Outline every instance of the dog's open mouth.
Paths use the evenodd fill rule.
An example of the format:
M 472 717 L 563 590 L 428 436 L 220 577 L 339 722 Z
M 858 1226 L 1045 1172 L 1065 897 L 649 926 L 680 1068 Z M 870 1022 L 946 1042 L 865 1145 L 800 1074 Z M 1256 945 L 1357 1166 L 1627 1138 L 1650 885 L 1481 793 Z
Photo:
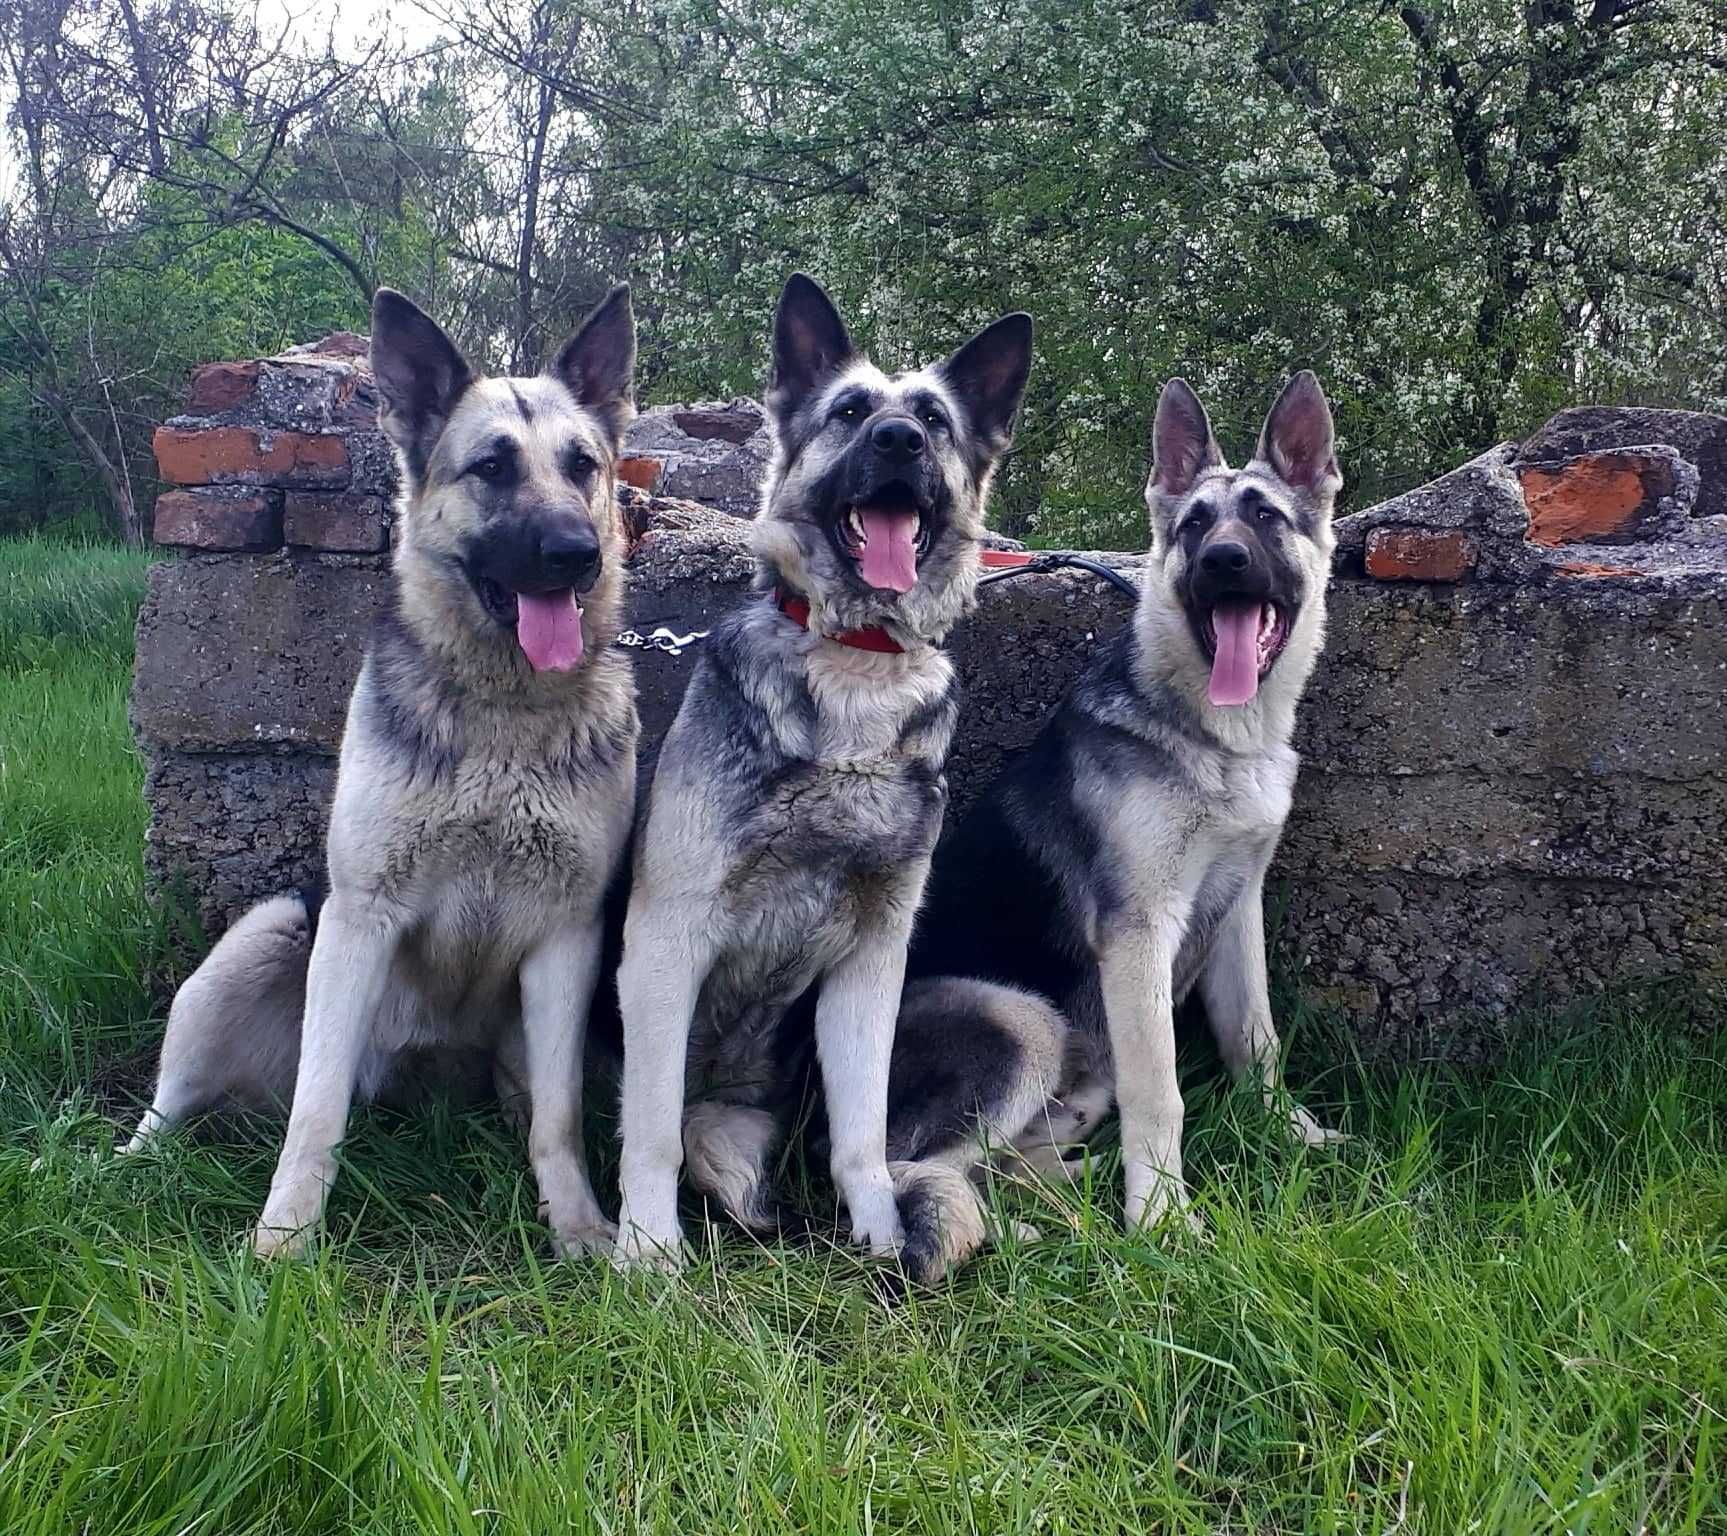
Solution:
M 919 561 L 928 553 L 932 522 L 910 496 L 889 492 L 865 501 L 844 504 L 840 514 L 840 534 L 847 553 L 857 563 L 863 581 L 873 588 L 900 593 L 910 591 L 917 583 Z
M 494 579 L 469 571 L 471 584 L 488 615 L 502 627 L 512 629 L 525 656 L 535 671 L 566 671 L 578 665 L 583 658 L 582 609 L 573 588 L 537 594 L 513 591 Z
M 1260 680 L 1269 672 L 1289 639 L 1289 619 L 1276 602 L 1228 601 L 1217 604 L 1205 617 L 1203 631 L 1212 660 L 1208 697 L 1213 706 L 1230 707 L 1247 704 L 1256 696 Z

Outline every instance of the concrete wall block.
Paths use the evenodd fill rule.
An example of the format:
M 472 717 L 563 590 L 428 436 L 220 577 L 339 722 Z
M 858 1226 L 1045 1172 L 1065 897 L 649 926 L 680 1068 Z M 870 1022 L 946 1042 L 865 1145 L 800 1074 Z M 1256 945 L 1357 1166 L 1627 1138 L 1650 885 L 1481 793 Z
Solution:
M 1707 890 L 1681 881 L 1654 885 L 1501 877 L 1463 881 L 1433 875 L 1385 873 L 1314 879 L 1287 849 L 1272 867 L 1273 946 L 1311 1003 L 1344 1009 L 1356 1018 L 1362 1046 L 1372 1054 L 1401 1058 L 1489 1060 L 1504 1043 L 1506 1018 L 1518 1010 L 1585 1000 L 1612 986 L 1681 978 L 1704 991 L 1727 996 L 1727 916 Z
M 1651 883 L 1675 879 L 1727 882 L 1727 843 L 1718 834 L 1727 821 L 1727 767 L 1688 780 L 1660 780 L 1628 772 L 1600 777 L 1579 774 L 1448 772 L 1402 777 L 1344 771 L 1310 757 L 1298 784 L 1295 809 L 1284 841 L 1285 856 L 1311 875 L 1346 877 L 1386 870 L 1470 879 L 1504 873 L 1544 878 Z
M 324 827 L 335 784 L 336 760 L 330 757 L 271 754 L 202 754 L 161 751 L 153 754 L 144 791 L 154 809 L 145 850 L 146 872 L 153 888 L 186 896 L 212 939 L 257 900 L 322 878 Z
M 200 752 L 278 750 L 330 755 L 338 750 L 347 704 L 372 617 L 386 591 L 389 575 L 383 558 L 275 554 L 267 557 L 239 557 L 160 563 L 152 567 L 138 628 L 138 660 L 132 699 L 132 725 L 147 749 Z
M 1332 583 L 1328 646 L 1301 717 L 1297 740 L 1306 758 L 1338 769 L 1391 777 L 1463 770 L 1503 773 L 1633 774 L 1681 781 L 1717 771 L 1727 749 L 1727 710 L 1720 706 L 1727 666 L 1727 575 L 1715 577 L 1715 596 L 1582 581 L 1547 589 L 1386 585 L 1341 579 Z

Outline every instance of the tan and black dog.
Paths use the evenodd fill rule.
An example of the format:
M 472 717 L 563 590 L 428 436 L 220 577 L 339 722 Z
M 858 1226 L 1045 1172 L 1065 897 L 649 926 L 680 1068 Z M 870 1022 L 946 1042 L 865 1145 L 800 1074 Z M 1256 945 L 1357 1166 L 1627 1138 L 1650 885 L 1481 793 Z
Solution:
M 154 1097 L 129 1151 L 196 1111 L 226 1103 L 289 1107 L 288 1130 L 254 1245 L 266 1255 L 300 1244 L 321 1216 L 353 1100 L 401 1091 L 426 1072 L 496 1078 L 502 1096 L 527 1099 L 530 1155 L 558 1252 L 609 1248 L 613 1235 L 590 1186 L 581 1137 L 583 1032 L 601 961 L 601 899 L 624 859 L 633 815 L 637 721 L 630 661 L 611 645 L 619 624 L 624 540 L 614 496 L 619 437 L 633 414 L 634 327 L 627 287 L 613 291 L 538 377 L 479 378 L 440 328 L 400 294 L 380 289 L 373 307 L 372 361 L 383 404 L 379 418 L 401 461 L 400 533 L 390 602 L 378 620 L 349 708 L 327 841 L 328 894 L 279 895 L 246 913 L 174 998 Z

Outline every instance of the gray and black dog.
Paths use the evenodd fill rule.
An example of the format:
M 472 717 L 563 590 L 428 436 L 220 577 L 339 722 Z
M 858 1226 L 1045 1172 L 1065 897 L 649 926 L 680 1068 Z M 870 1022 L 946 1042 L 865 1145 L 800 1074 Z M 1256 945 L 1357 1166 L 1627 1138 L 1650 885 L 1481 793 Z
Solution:
M 941 843 L 912 951 L 909 988 L 895 1052 L 890 1114 L 898 1157 L 931 1159 L 978 1175 L 984 1161 L 959 1111 L 981 1112 L 1002 1150 L 1051 1172 L 1072 1172 L 1071 1154 L 1120 1103 L 1128 1224 L 1151 1223 L 1188 1203 L 1182 1168 L 1183 1104 L 1176 1077 L 1175 1007 L 1197 985 L 1226 1065 L 1278 1105 L 1279 1042 L 1270 1011 L 1262 908 L 1264 877 L 1290 807 L 1298 760 L 1290 744 L 1297 705 L 1321 650 L 1338 474 L 1330 409 L 1312 372 L 1289 381 L 1269 413 L 1251 461 L 1237 472 L 1226 466 L 1203 407 L 1183 380 L 1166 385 L 1155 418 L 1153 467 L 1146 490 L 1153 540 L 1134 621 L 1101 647 L 1039 735 Z M 951 1180 L 940 1188 L 942 1241 L 925 1272 L 964 1258 L 985 1236 L 976 1196 L 969 1184 Z M 1059 1004 L 1060 1014 L 1017 1008 L 1010 1028 L 1001 1018 L 1003 985 Z M 1281 1105 L 1296 1138 L 1314 1145 L 1333 1139 L 1302 1107 Z M 1064 1061 L 1056 1091 L 1023 1109 L 1053 1056 Z
M 985 502 L 1028 378 L 1032 323 L 1021 313 L 999 319 L 942 362 L 890 376 L 859 353 L 828 296 L 801 273 L 788 281 L 775 314 L 769 408 L 778 446 L 753 532 L 760 565 L 756 593 L 715 627 L 660 754 L 637 842 L 618 989 L 624 1040 L 619 1263 L 678 1267 L 684 1249 L 676 1202 L 680 1166 L 736 1220 L 759 1230 L 773 1223 L 769 1161 L 799 1093 L 812 1041 L 824 1084 L 833 1173 L 856 1240 L 878 1254 L 896 1254 L 905 1238 L 886 1146 L 889 1061 L 909 935 L 946 805 L 944 766 L 958 706 L 944 635 L 973 606 Z M 939 1175 L 903 1168 L 899 1194 L 922 1209 L 911 1183 Z M 813 1019 L 796 1005 L 814 991 Z
M 350 701 L 327 840 L 328 893 L 276 896 L 242 916 L 180 990 L 171 1007 L 155 1095 L 129 1151 L 193 1112 L 224 1103 L 290 1108 L 286 1137 L 253 1245 L 265 1255 L 299 1246 L 321 1216 L 353 1098 L 409 1092 L 423 1079 L 496 1081 L 500 1096 L 527 1112 L 530 1157 L 558 1252 L 609 1250 L 615 1235 L 592 1191 L 581 1136 L 584 1031 L 602 956 L 602 902 L 626 855 L 634 808 L 637 721 L 631 664 L 612 644 L 620 622 L 623 534 L 614 493 L 620 435 L 633 414 L 634 327 L 628 288 L 617 288 L 537 377 L 481 379 L 439 327 L 399 293 L 379 289 L 373 308 L 372 360 L 382 401 L 380 424 L 396 447 L 403 479 L 393 585 Z

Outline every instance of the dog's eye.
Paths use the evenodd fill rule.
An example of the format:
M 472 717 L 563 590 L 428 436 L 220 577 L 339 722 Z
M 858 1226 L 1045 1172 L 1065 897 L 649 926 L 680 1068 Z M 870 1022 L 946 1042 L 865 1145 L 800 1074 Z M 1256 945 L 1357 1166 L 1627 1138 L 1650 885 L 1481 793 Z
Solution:
M 863 413 L 860 407 L 854 404 L 846 404 L 838 407 L 834 414 L 836 418 L 843 421 L 852 422 L 860 418 Z
M 936 428 L 943 428 L 946 424 L 945 417 L 937 410 L 931 408 L 925 410 L 920 417 L 926 425 Z
M 577 449 L 572 449 L 565 455 L 564 470 L 567 478 L 574 480 L 586 474 L 595 467 L 595 461 L 589 454 Z
M 1258 523 L 1262 525 L 1271 525 L 1281 519 L 1281 514 L 1268 503 L 1260 503 L 1254 510 L 1254 515 Z
M 504 464 L 502 459 L 496 456 L 488 456 L 475 462 L 471 467 L 470 472 L 484 481 L 496 481 L 504 474 Z

